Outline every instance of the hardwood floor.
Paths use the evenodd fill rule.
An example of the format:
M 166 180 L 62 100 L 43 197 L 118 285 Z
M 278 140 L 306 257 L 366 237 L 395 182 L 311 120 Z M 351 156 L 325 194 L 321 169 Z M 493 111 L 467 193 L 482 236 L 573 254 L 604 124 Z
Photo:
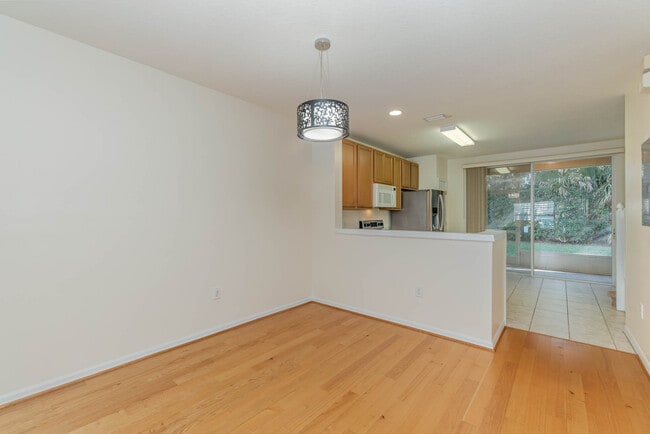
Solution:
M 328 432 L 537 433 L 650 433 L 650 381 L 635 355 L 507 328 L 495 353 L 317 304 L 311 303 L 93 377 L 7 407 L 0 409 L 0 432 L 154 432 L 171 431 L 248 433 L 253 432 Z

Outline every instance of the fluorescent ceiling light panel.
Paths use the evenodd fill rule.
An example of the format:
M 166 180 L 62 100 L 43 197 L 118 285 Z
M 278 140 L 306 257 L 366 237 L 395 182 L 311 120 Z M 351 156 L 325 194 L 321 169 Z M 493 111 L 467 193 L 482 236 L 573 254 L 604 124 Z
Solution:
M 456 125 L 448 125 L 450 126 L 441 127 L 440 132 L 456 143 L 460 146 L 471 146 L 475 144 L 474 140 L 465 133 Z

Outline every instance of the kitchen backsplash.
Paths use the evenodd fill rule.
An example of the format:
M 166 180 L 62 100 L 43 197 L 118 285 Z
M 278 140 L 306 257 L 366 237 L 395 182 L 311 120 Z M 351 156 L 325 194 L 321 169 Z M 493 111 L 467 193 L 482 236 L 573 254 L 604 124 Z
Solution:
M 384 229 L 390 229 L 390 211 L 373 208 L 374 209 L 354 210 L 343 210 L 342 220 L 343 228 L 346 229 L 359 229 L 359 220 L 372 220 L 381 219 L 384 223 Z

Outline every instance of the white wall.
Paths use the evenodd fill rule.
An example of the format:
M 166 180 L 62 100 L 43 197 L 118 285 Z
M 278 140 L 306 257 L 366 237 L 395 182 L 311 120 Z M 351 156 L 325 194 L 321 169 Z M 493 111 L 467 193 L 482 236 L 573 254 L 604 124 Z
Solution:
M 504 325 L 503 319 L 506 319 L 506 292 L 494 290 L 496 288 L 506 288 L 506 239 L 505 237 L 496 241 L 492 251 L 492 266 L 494 271 L 492 274 L 492 320 L 492 333 L 493 339 L 496 343 L 495 337 Z
M 492 166 L 507 163 L 513 164 L 520 162 L 524 163 L 532 161 L 538 161 L 546 159 L 561 158 L 565 159 L 605 153 L 613 154 L 623 152 L 624 143 L 622 139 L 550 148 L 543 148 L 527 151 L 478 156 L 460 159 L 450 159 L 447 163 L 447 180 L 448 184 L 447 203 L 447 227 L 450 232 L 466 232 L 465 207 L 465 183 L 463 166 Z M 614 164 L 618 161 L 614 158 Z
M 0 265 L 0 360 L 0 399 L 18 398 L 16 391 L 71 374 L 289 304 L 310 296 L 310 211 L 310 147 L 295 137 L 294 120 L 273 114 L 267 110 L 0 15 Z M 222 300 L 211 301 L 211 288 L 222 287 Z
M 625 116 L 625 155 L 626 177 L 625 194 L 626 214 L 626 271 L 625 275 L 626 297 L 626 325 L 632 342 L 643 361 L 650 374 L 650 269 L 648 265 L 650 260 L 650 227 L 641 225 L 641 185 L 642 171 L 641 144 L 650 138 L 650 94 L 639 92 L 635 90 L 626 95 Z M 640 303 L 645 305 L 645 319 L 641 321 L 640 312 Z
M 502 324 L 505 318 L 504 306 L 492 311 L 493 290 L 505 293 L 505 243 L 429 239 L 395 238 L 378 235 L 352 235 L 336 233 L 335 228 L 340 217 L 340 144 L 314 144 L 312 150 L 313 169 L 312 256 L 312 286 L 314 295 L 325 303 L 376 316 L 489 347 L 493 344 L 492 319 Z M 502 275 L 494 277 L 493 246 L 502 252 L 496 254 Z M 424 297 L 418 298 L 414 294 L 417 287 L 424 288 Z
M 419 184 L 418 187 L 421 190 L 426 189 L 447 190 L 447 159 L 440 155 L 431 154 L 422 156 L 409 158 L 408 160 L 413 162 L 418 163 Z

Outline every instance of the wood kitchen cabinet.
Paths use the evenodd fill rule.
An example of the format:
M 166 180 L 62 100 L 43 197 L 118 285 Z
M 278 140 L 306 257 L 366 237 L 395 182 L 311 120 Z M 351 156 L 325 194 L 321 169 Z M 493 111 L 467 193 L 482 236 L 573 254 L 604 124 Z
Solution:
M 402 189 L 407 190 L 418 190 L 419 184 L 419 164 L 411 162 L 407 160 L 401 160 L 401 165 L 402 171 L 401 175 Z
M 401 160 L 401 166 L 402 170 L 401 177 L 401 183 L 403 188 L 406 189 L 410 189 L 411 181 L 411 164 L 412 163 L 407 160 Z
M 372 208 L 373 159 L 373 150 L 357 143 L 344 139 L 342 142 L 342 205 L 344 209 Z
M 373 178 L 374 182 L 383 184 L 394 185 L 394 167 L 396 158 L 383 152 L 377 150 L 373 150 Z
M 416 163 L 411 163 L 411 179 L 410 186 L 412 190 L 418 190 L 419 188 L 419 165 Z
M 357 145 L 357 163 L 356 167 L 357 171 L 357 208 L 372 208 L 373 202 L 373 180 L 373 149 L 361 145 Z
M 393 175 L 394 180 L 394 184 L 396 188 L 396 204 L 395 208 L 390 209 L 400 210 L 402 206 L 402 165 L 400 159 L 395 158 Z

